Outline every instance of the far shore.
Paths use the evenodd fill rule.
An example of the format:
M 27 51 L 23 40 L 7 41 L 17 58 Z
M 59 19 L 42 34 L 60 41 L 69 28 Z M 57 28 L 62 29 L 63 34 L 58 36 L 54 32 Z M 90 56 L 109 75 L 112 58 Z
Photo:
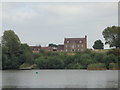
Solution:
M 99 69 L 94 70 L 82 69 L 6 69 L 1 71 L 14 70 L 22 71 L 33 70 L 47 70 L 45 71 L 50 70 L 48 71 L 52 70 L 50 71 L 55 70 L 64 70 L 62 71 L 67 70 L 74 70 L 87 71 L 109 71 L 118 70 L 119 72 L 119 69 L 110 69 L 98 70 Z

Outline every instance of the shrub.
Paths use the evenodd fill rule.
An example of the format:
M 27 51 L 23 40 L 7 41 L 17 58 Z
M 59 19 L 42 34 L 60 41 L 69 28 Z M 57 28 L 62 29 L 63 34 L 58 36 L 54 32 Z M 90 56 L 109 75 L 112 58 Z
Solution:
M 60 54 L 58 52 L 46 51 L 46 55 L 49 56 L 58 56 Z
M 95 63 L 104 63 L 104 57 L 107 55 L 104 53 L 95 53 L 93 58 Z
M 62 60 L 60 58 L 54 57 L 43 57 L 36 59 L 36 62 L 39 68 L 42 69 L 62 69 L 64 64 Z
M 106 53 L 109 54 L 113 54 L 117 56 L 120 56 L 120 49 L 118 48 L 116 49 L 111 49 Z
M 67 69 L 82 69 L 84 67 L 78 63 L 74 64 L 70 64 L 65 67 Z
M 79 63 L 85 67 L 83 68 L 87 68 L 87 64 L 88 65 L 93 63 L 93 61 L 90 55 L 88 54 L 82 54 L 80 60 L 80 62 Z
M 106 68 L 105 64 L 103 63 L 95 63 L 97 64 L 92 64 L 88 65 L 87 69 L 90 70 L 105 70 Z
M 92 51 L 92 49 L 86 49 L 82 52 L 85 53 L 91 53 Z
M 115 55 L 111 54 L 108 55 L 107 54 L 104 58 L 104 61 L 103 61 L 106 65 L 107 69 L 109 69 L 109 63 L 117 63 L 118 61 L 117 57 Z
M 40 57 L 42 55 L 39 53 L 33 53 L 33 56 L 34 60 Z
M 117 70 L 118 68 L 118 63 L 110 63 L 109 65 L 109 69 L 112 70 Z
M 74 58 L 75 60 L 74 56 L 67 56 L 64 60 L 65 67 L 69 64 L 74 63 Z

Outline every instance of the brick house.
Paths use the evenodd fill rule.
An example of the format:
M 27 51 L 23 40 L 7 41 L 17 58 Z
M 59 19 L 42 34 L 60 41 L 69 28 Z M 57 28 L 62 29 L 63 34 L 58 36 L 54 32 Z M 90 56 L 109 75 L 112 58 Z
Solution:
M 63 52 L 64 50 L 64 45 L 58 45 L 57 48 L 58 53 L 59 52 Z
M 86 34 L 84 38 L 65 38 L 64 41 L 64 51 L 67 52 L 81 51 L 82 51 L 87 48 L 87 37 Z
M 53 47 L 41 47 L 41 50 L 49 51 L 53 51 Z
M 51 51 L 56 51 L 56 48 L 54 47 L 47 47 L 35 46 L 30 46 L 32 50 L 33 53 L 39 53 L 41 51 L 39 50 Z
M 33 53 L 39 53 L 40 49 L 41 51 L 41 46 L 30 46 L 32 50 Z

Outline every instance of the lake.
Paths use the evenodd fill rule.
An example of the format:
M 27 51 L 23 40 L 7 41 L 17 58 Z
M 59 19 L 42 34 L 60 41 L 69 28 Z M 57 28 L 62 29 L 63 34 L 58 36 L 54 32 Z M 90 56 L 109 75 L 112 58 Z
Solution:
M 2 72 L 2 87 L 5 88 L 117 88 L 118 86 L 118 71 L 116 70 L 108 70 L 98 71 L 80 70 L 5 70 L 3 71 Z

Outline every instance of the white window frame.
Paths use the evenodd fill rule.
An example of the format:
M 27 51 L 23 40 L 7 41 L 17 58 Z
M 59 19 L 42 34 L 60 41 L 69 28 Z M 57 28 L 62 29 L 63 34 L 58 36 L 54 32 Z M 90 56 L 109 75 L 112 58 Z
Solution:
M 82 47 L 84 47 L 83 43 L 81 46 Z
M 69 43 L 69 41 L 66 42 Z
M 74 45 L 72 45 L 72 49 L 74 49 Z
M 79 43 L 82 43 L 82 40 L 80 40 Z

